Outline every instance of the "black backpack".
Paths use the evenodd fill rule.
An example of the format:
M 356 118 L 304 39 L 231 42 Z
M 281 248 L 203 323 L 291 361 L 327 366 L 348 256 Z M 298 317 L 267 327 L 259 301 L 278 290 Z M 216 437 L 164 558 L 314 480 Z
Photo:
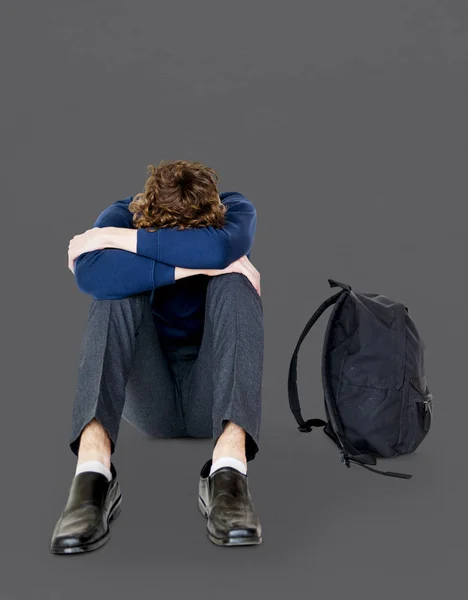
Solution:
M 309 320 L 299 338 L 290 363 L 288 382 L 289 405 L 301 432 L 311 432 L 313 427 L 324 427 L 324 431 L 340 449 L 341 462 L 348 468 L 352 462 L 379 474 L 409 479 L 412 475 L 378 470 L 368 465 L 376 465 L 376 459 L 408 454 L 416 450 L 430 430 L 432 415 L 432 396 L 426 381 L 424 362 L 425 345 L 405 305 L 379 294 L 354 292 L 349 285 L 329 279 L 330 287 L 342 287 L 340 291 L 323 302 Z M 304 420 L 301 413 L 297 385 L 297 358 L 300 345 L 311 328 L 325 310 L 334 304 L 326 330 L 323 349 L 321 373 L 327 422 L 321 419 Z

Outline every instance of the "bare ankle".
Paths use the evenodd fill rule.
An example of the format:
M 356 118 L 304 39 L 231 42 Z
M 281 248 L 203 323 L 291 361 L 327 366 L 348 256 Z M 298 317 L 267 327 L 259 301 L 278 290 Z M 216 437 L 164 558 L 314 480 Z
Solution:
M 229 456 L 237 459 L 247 464 L 245 449 L 245 439 L 246 433 L 240 426 L 230 421 L 228 421 L 225 426 L 223 432 L 219 437 L 212 456 L 213 462 L 218 458 L 225 456 Z
M 97 460 L 104 464 L 109 470 L 111 461 L 111 445 L 109 436 L 103 426 L 94 418 L 83 430 L 80 439 L 77 464 L 92 460 Z

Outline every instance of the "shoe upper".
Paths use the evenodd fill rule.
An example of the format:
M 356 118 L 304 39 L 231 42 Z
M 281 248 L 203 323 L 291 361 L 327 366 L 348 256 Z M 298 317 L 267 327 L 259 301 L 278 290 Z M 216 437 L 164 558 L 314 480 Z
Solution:
M 68 497 L 65 507 L 55 526 L 51 541 L 51 545 L 55 547 L 67 547 L 89 543 L 104 535 L 108 527 L 108 518 L 111 508 L 120 495 L 120 490 L 115 467 L 111 462 L 112 479 L 110 483 L 103 474 L 91 471 L 83 472 L 75 475 L 70 486 Z
M 250 493 L 248 485 L 248 477 L 233 467 L 227 466 L 217 470 L 210 476 L 211 460 L 205 463 L 200 474 L 199 493 L 207 508 L 208 516 L 207 528 L 218 538 L 238 531 L 240 535 L 246 532 L 261 536 L 261 526 Z

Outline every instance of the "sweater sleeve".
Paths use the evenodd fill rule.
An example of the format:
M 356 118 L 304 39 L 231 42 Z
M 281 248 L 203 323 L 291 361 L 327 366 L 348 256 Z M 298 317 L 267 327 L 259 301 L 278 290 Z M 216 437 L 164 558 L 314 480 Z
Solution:
M 170 265 L 188 268 L 222 269 L 246 254 L 250 259 L 250 250 L 253 243 L 256 227 L 256 209 L 250 201 L 239 192 L 225 192 L 219 195 L 221 200 L 228 208 L 226 215 L 226 222 L 223 228 L 216 228 L 209 226 L 181 230 L 175 227 L 169 228 L 160 228 L 153 232 L 143 228 L 137 229 L 137 255 L 149 257 Z
M 79 289 L 97 299 L 117 299 L 140 293 L 175 282 L 174 275 L 175 267 L 122 249 L 109 248 L 92 251 L 81 254 L 75 259 L 74 274 Z M 127 208 L 128 200 L 118 200 L 99 215 L 93 227 L 123 227 L 132 228 L 132 214 Z

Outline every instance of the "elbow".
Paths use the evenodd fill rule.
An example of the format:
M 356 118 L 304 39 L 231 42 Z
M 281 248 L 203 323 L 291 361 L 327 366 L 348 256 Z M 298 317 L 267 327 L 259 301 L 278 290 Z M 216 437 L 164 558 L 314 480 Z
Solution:
M 225 269 L 231 262 L 232 248 L 227 239 L 217 240 L 215 245 L 212 245 L 209 249 L 205 249 L 199 254 L 195 254 L 188 260 L 178 265 L 185 268 Z
M 92 274 L 83 269 L 79 269 L 75 268 L 75 278 L 77 285 L 78 289 L 82 292 L 91 296 L 96 299 L 103 299 L 106 297 L 103 293 L 103 290 L 98 288 Z
M 225 243 L 220 249 L 219 252 L 212 256 L 211 264 L 206 268 L 217 269 L 224 269 L 232 263 L 237 258 L 233 258 L 234 254 L 233 249 L 229 244 Z
M 89 256 L 93 253 L 87 253 L 79 256 L 75 261 L 74 273 L 77 286 L 80 291 L 97 299 L 106 299 L 115 298 L 115 294 L 110 292 L 112 291 L 103 285 L 104 281 L 101 273 L 93 267 L 96 254 L 93 256 Z
M 227 237 L 225 238 L 221 254 L 222 254 L 222 266 L 216 268 L 225 268 L 235 261 L 248 254 L 253 246 L 256 230 L 256 209 L 252 206 L 252 217 L 248 225 L 243 230 L 242 234 L 235 236 L 235 239 Z
M 233 262 L 248 254 L 250 251 L 252 244 L 252 239 L 246 237 L 242 242 L 235 245 L 228 246 L 223 252 L 220 262 L 222 263 L 221 266 L 215 267 L 214 268 L 224 269 L 228 266 Z
M 75 260 L 74 273 L 76 283 L 79 290 L 84 293 L 93 295 L 94 290 L 92 283 L 92 277 L 90 277 L 89 270 L 84 263 L 81 256 Z
M 75 277 L 79 290 L 84 293 L 91 296 L 96 300 L 115 299 L 124 297 L 124 295 L 119 293 L 117 290 L 111 290 L 108 288 L 104 288 L 101 281 L 97 281 L 89 274 L 85 275 L 81 274 Z

